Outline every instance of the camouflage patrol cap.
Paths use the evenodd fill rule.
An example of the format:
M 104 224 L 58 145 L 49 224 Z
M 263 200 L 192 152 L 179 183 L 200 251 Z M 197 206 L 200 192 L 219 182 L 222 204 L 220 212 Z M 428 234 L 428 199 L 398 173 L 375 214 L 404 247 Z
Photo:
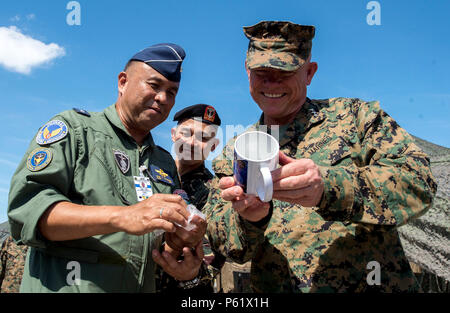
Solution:
M 248 48 L 246 61 L 248 69 L 253 69 L 263 67 L 273 68 L 285 71 L 294 71 L 301 67 L 306 61 L 310 54 L 313 39 L 315 32 L 314 26 L 299 25 L 290 22 L 280 21 L 262 21 L 255 25 L 243 28 L 246 36 L 250 40 Z

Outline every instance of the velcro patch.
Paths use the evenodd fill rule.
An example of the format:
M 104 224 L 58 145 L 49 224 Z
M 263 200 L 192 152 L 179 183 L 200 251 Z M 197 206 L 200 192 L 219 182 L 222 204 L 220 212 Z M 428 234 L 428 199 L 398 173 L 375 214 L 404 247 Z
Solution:
M 161 169 L 158 167 L 154 165 L 151 165 L 151 176 L 156 180 L 172 185 L 174 185 L 173 179 L 166 173 Z
M 34 172 L 39 171 L 43 169 L 49 165 L 52 159 L 52 153 L 50 149 L 44 148 L 37 148 L 31 152 L 27 160 L 27 167 L 30 171 Z
M 68 133 L 68 129 L 67 125 L 63 122 L 58 120 L 52 120 L 47 123 L 41 128 L 36 137 L 36 142 L 40 145 L 46 145 L 60 140 L 64 138 Z

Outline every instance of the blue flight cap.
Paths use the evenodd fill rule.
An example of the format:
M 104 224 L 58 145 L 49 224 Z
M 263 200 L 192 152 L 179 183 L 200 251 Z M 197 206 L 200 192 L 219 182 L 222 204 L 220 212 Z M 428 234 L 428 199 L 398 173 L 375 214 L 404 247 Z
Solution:
M 185 52 L 182 47 L 172 43 L 163 43 L 159 44 L 153 45 L 139 52 L 133 56 L 130 60 L 141 61 L 145 63 L 150 66 L 161 74 L 169 80 L 175 82 L 179 82 L 181 78 L 182 62 L 185 57 Z

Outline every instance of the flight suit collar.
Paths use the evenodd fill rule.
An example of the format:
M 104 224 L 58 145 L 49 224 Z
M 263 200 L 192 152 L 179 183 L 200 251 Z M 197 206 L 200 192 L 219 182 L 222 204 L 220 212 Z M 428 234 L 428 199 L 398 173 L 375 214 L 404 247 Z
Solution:
M 116 109 L 116 104 L 112 104 L 111 106 L 107 107 L 104 111 L 104 113 L 110 123 L 123 132 L 133 141 L 135 142 L 134 138 L 131 136 L 125 127 L 120 119 Z M 150 146 L 151 147 L 155 146 L 155 145 L 154 141 L 150 132 L 149 132 L 148 136 L 147 136 L 142 145 L 142 147 Z

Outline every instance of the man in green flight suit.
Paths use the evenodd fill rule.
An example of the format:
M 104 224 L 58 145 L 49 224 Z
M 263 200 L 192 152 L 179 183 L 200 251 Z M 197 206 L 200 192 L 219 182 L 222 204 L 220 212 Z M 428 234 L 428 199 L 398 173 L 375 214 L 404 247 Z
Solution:
M 133 56 L 118 77 L 118 101 L 99 113 L 91 113 L 77 109 L 60 113 L 42 127 L 29 147 L 12 179 L 9 201 L 8 214 L 12 237 L 17 243 L 29 246 L 20 292 L 153 292 L 155 288 L 155 276 L 156 262 L 178 281 L 189 281 L 197 276 L 203 257 L 201 243 L 207 224 L 198 218 L 192 222 L 198 227 L 190 232 L 192 245 L 185 247 L 178 251 L 168 245 L 161 247 L 162 236 L 160 230 L 170 233 L 176 233 L 186 225 L 189 214 L 186 209 L 186 204 L 180 196 L 172 193 L 180 186 L 175 164 L 169 153 L 155 144 L 150 131 L 166 119 L 175 102 L 181 76 L 181 65 L 186 53 L 180 46 L 173 44 L 157 44 L 144 49 Z M 184 252 L 184 262 L 176 262 L 175 257 Z
M 311 49 L 315 28 L 288 22 L 266 21 L 243 29 L 249 41 L 246 63 L 251 95 L 263 112 L 259 120 L 249 131 L 257 129 L 269 132 L 278 137 L 280 149 L 279 162 L 281 166 L 272 172 L 273 186 L 273 200 L 265 203 L 255 196 L 245 194 L 242 188 L 234 183 L 232 162 L 234 139 L 230 140 L 219 157 L 214 160 L 213 169 L 220 178 L 211 182 L 216 191 L 212 192 L 204 209 L 208 222 L 207 233 L 213 249 L 241 263 L 252 259 L 251 280 L 253 289 L 258 292 L 357 292 L 370 291 L 393 292 L 412 292 L 420 290 L 404 254 L 396 227 L 424 213 L 431 204 L 436 188 L 427 157 L 414 143 L 410 135 L 382 110 L 377 101 L 369 102 L 353 98 L 337 98 L 314 100 L 307 98 L 306 93 L 318 66 L 311 59 Z

